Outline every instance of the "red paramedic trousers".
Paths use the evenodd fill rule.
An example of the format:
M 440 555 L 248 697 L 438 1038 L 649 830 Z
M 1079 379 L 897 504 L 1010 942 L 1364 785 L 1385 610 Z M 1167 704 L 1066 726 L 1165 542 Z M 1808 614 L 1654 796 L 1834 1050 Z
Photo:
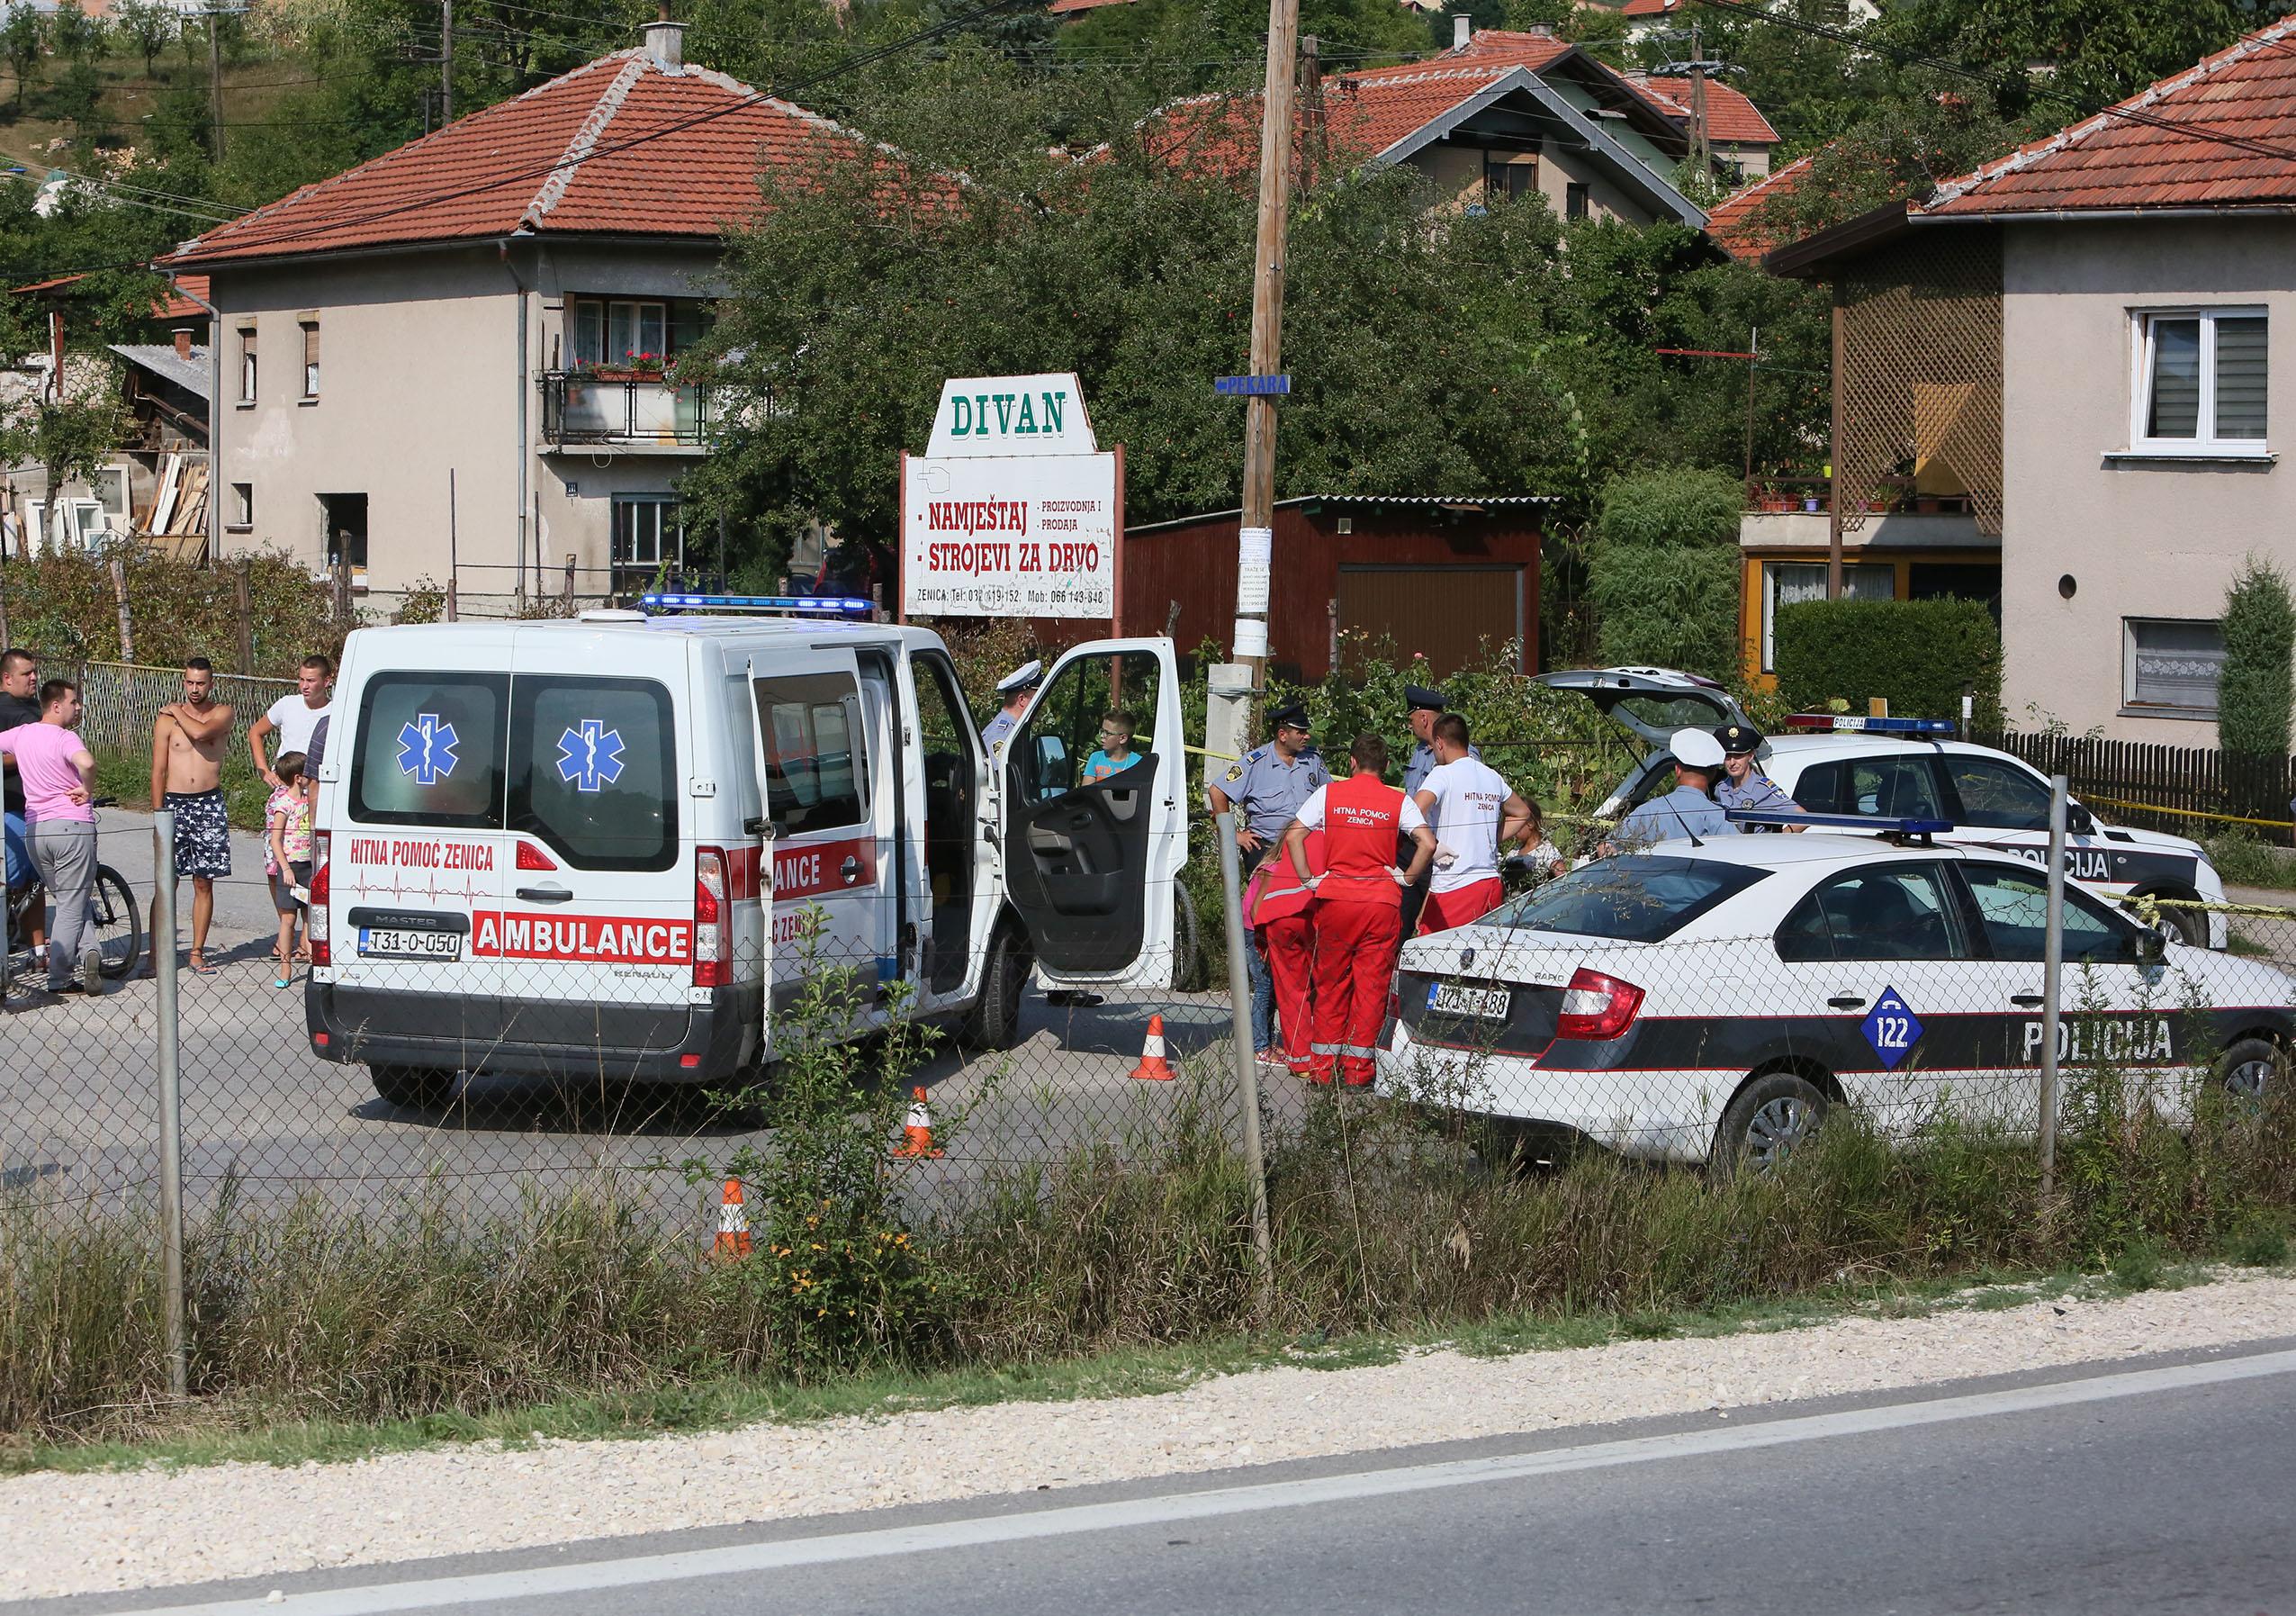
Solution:
M 1364 1086 L 1373 1082 L 1378 1038 L 1382 1026 L 1401 937 L 1401 915 L 1397 902 L 1355 902 L 1324 899 L 1316 907 L 1314 983 L 1316 1081 L 1329 1082 L 1329 1063 L 1336 1059 L 1342 1081 L 1350 1086 Z

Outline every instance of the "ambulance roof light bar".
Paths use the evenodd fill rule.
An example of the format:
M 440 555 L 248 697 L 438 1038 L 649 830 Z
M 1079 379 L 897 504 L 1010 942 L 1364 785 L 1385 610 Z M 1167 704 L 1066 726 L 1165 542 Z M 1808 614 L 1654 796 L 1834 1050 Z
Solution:
M 1858 833 L 1914 844 L 1927 845 L 1931 835 L 1955 830 L 1955 822 L 1938 818 L 1742 809 L 1730 809 L 1725 816 L 1734 825 L 1787 830 L 1839 830 Z
M 755 595 L 664 592 L 643 594 L 638 602 L 641 609 L 650 612 L 715 611 L 864 618 L 875 610 L 875 601 L 859 597 Z
M 1940 719 L 1864 717 L 1823 713 L 1802 713 L 1788 716 L 1783 723 L 1786 728 L 1800 731 L 1819 730 L 1902 735 L 1913 737 L 1947 738 L 1956 734 L 1957 727 L 1953 720 Z

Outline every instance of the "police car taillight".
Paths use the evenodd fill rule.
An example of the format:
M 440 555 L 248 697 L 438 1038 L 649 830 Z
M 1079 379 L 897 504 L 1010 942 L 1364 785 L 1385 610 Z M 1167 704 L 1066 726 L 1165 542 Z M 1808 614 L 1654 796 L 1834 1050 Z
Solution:
M 313 871 L 308 886 L 309 898 L 305 932 L 311 964 L 316 967 L 331 965 L 328 906 L 330 883 L 329 834 L 321 830 L 313 835 Z
M 1643 998 L 1645 990 L 1633 983 L 1581 967 L 1575 971 L 1562 996 L 1556 1036 L 1565 1039 L 1600 1041 L 1618 1037 L 1631 1025 Z
M 697 850 L 695 873 L 692 982 L 695 987 L 724 987 L 731 983 L 727 892 L 727 858 L 723 850 L 704 846 Z

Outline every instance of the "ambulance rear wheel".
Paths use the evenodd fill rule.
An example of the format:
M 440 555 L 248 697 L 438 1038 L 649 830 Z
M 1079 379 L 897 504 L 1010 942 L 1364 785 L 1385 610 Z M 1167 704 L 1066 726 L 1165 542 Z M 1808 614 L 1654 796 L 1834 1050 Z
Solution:
M 1184 885 L 1175 881 L 1174 957 L 1171 974 L 1172 989 L 1180 992 L 1198 991 L 1206 986 L 1203 977 L 1204 961 L 1196 908 L 1193 898 Z
M 1815 1134 L 1829 1105 L 1824 1094 L 1806 1079 L 1790 1071 L 1771 1071 L 1751 1079 L 1726 1107 L 1717 1131 L 1712 1158 L 1714 1167 L 1725 1174 L 1744 1166 L 1764 1174 L 1778 1169 L 1792 1150 Z
M 980 995 L 964 1025 L 963 1040 L 968 1047 L 985 1050 L 1012 1049 L 1020 1039 L 1022 992 L 1028 976 L 1028 962 L 1016 934 L 1008 929 L 1000 931 L 984 971 Z
M 456 1074 L 452 1070 L 394 1065 L 372 1065 L 369 1072 L 378 1097 L 392 1106 L 405 1110 L 432 1111 L 443 1108 L 453 1095 Z

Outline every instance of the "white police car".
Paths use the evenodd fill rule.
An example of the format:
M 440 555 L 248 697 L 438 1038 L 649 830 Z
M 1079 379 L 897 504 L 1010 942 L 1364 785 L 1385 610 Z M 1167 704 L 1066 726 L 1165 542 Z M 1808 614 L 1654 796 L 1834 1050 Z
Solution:
M 1520 1120 L 1640 1158 L 1683 1162 L 1771 1157 L 1811 1129 L 1831 1104 L 1855 1106 L 1887 1135 L 1905 1136 L 1940 1113 L 2035 1126 L 2043 1030 L 2046 878 L 2025 862 L 1916 833 L 1895 840 L 1816 828 L 1803 835 L 1737 835 L 1661 843 L 1643 853 L 1595 862 L 1503 906 L 1477 925 L 1412 940 L 1400 956 L 1395 1027 L 1380 1063 L 1382 1091 L 1465 1113 Z M 2296 1036 L 2296 980 L 2273 964 L 2210 952 L 2165 939 L 2074 884 L 2065 891 L 2062 1061 L 2097 1060 L 2148 1078 L 2154 1105 L 2182 1116 L 2202 1074 L 2251 1094 L 2277 1080 Z M 1946 826 L 1904 820 L 1901 831 L 1942 833 Z
M 1954 726 L 1944 720 L 1837 718 L 1825 715 L 1823 730 L 1795 730 L 1768 737 L 1757 756 L 1768 776 L 1810 812 L 1950 821 L 1940 839 L 2046 863 L 2050 788 L 2046 776 L 2010 753 L 1949 739 Z M 1671 786 L 1668 738 L 1675 729 L 1749 721 L 1725 690 L 1710 680 L 1672 670 L 1624 667 L 1548 673 L 1538 682 L 1584 696 L 1634 736 L 1640 756 L 1595 813 L 1614 819 Z M 2199 843 L 2149 830 L 2106 826 L 2075 801 L 2069 804 L 2066 862 L 2071 877 L 2109 895 L 2222 903 L 2224 886 Z M 2164 924 L 2183 942 L 2222 949 L 2228 943 L 2228 926 L 2221 914 L 2173 908 L 2161 911 Z

